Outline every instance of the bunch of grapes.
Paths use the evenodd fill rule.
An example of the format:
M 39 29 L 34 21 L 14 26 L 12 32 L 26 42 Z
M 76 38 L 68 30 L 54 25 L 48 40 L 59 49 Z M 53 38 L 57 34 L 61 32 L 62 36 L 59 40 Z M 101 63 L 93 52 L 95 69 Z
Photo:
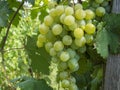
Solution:
M 90 9 L 88 9 L 84 10 L 81 4 L 77 4 L 73 7 L 69 6 L 59 5 L 51 9 L 50 10 L 48 15 L 44 17 L 44 21 L 43 22 L 40 26 L 40 30 L 39 31 L 40 33 L 38 37 L 37 44 L 38 47 L 44 47 L 51 57 L 51 60 L 57 64 L 58 72 L 57 79 L 59 84 L 63 89 L 64 90 L 78 90 L 78 88 L 76 84 L 76 80 L 75 79 L 71 74 L 79 69 L 79 65 L 78 62 L 80 59 L 80 53 L 84 53 L 86 50 L 86 45 L 90 45 L 92 43 L 93 39 L 93 35 L 94 35 L 96 31 L 96 27 L 93 23 L 93 19 L 95 18 L 95 13 Z

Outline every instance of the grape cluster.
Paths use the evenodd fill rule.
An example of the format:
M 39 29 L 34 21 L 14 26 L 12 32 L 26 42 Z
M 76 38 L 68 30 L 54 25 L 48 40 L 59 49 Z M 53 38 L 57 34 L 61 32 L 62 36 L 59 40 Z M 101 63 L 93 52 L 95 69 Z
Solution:
M 38 37 L 37 44 L 38 47 L 45 47 L 46 51 L 50 54 L 51 58 L 52 61 L 58 64 L 58 73 L 57 77 L 58 82 L 63 89 L 64 90 L 78 90 L 78 88 L 76 84 L 76 80 L 75 79 L 71 74 L 79 69 L 79 65 L 78 62 L 80 58 L 79 52 L 80 53 L 84 53 L 86 50 L 86 45 L 87 45 L 91 44 L 93 40 L 93 36 L 96 31 L 96 26 L 92 23 L 94 18 L 95 18 L 95 13 L 90 9 L 88 9 L 84 10 L 81 4 L 77 4 L 73 7 L 69 6 L 59 5 L 51 9 L 50 10 L 48 15 L 44 17 L 44 21 L 43 22 L 40 26 L 40 30 L 39 31 L 40 33 Z

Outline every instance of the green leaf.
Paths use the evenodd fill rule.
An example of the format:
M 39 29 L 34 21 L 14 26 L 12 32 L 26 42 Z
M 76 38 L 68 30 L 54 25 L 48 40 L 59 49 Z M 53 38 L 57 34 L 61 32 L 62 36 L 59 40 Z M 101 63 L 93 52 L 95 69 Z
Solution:
M 28 79 L 28 80 L 21 82 L 17 84 L 18 85 L 16 86 L 21 88 L 21 90 L 52 90 L 52 88 L 46 84 L 45 80 L 38 80 L 32 79 Z
M 0 27 L 8 26 L 7 25 L 9 12 L 9 9 L 7 1 L 0 1 Z
M 35 36 L 29 37 L 28 35 L 27 40 L 26 50 L 28 54 L 28 55 L 32 62 L 31 61 L 31 66 L 33 70 L 34 71 L 41 72 L 45 74 L 49 74 L 49 69 L 50 61 L 50 57 L 48 53 L 46 52 L 44 48 L 39 48 L 36 46 L 37 36 Z
M 100 31 L 99 30 L 96 36 L 96 45 L 97 53 L 99 53 L 103 58 L 107 58 L 108 54 L 109 54 L 108 47 L 109 43 L 108 34 L 107 30 L 104 29 Z
M 16 0 L 7 0 L 8 3 L 10 8 L 12 9 L 14 7 L 18 7 L 20 4 L 21 3 Z

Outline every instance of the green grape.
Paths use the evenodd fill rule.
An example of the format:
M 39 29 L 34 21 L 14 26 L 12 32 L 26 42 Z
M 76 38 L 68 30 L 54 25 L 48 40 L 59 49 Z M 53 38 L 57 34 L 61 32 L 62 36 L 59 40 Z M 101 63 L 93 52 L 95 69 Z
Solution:
M 68 78 L 69 74 L 67 71 L 63 71 L 59 73 L 59 77 L 61 81 L 62 80 Z
M 63 44 L 66 45 L 71 45 L 72 43 L 72 37 L 68 35 L 65 35 L 62 39 Z
M 39 34 L 38 38 L 39 42 L 46 42 L 46 36 L 42 34 Z
M 79 61 L 80 57 L 77 53 L 74 58 L 77 60 L 75 61 Z
M 74 6 L 75 10 L 80 9 L 84 8 L 83 7 L 82 4 L 78 3 Z
M 68 32 L 64 29 L 60 35 L 61 38 L 68 34 Z
M 60 56 L 60 60 L 64 62 L 68 61 L 70 58 L 70 56 L 68 52 L 63 51 Z
M 84 20 L 79 20 L 81 21 L 77 21 L 77 23 L 81 28 L 83 28 L 81 27 L 86 25 L 86 21 Z
M 74 31 L 74 37 L 79 39 L 83 37 L 84 35 L 84 31 L 80 28 L 76 28 Z
M 69 29 L 72 31 L 77 28 L 77 23 L 75 23 L 71 25 L 70 24 Z
M 80 9 L 79 9 L 75 11 L 75 18 L 79 20 L 81 20 L 85 18 L 86 14 L 84 10 Z
M 74 50 L 70 48 L 68 48 L 67 50 L 68 54 L 69 52 L 70 58 L 74 58 L 76 54 L 75 50 Z
M 66 16 L 64 12 L 60 17 L 60 21 L 63 25 L 64 24 L 64 20 Z
M 70 84 L 69 89 L 70 90 L 79 90 L 76 84 Z
M 56 38 L 53 34 L 51 30 L 50 29 L 46 35 L 46 36 L 47 41 L 51 41 L 49 42 L 55 41 Z
M 69 6 L 65 8 L 65 14 L 68 15 L 72 15 L 74 12 L 73 8 Z
M 93 35 L 87 34 L 85 34 L 86 43 L 89 44 L 93 41 Z
M 85 29 L 84 29 L 87 34 L 94 34 L 96 30 L 96 28 L 92 23 L 88 23 L 87 25 L 86 23 Z
M 75 18 L 71 15 L 67 15 L 69 16 L 66 16 L 64 20 L 64 24 L 69 26 L 75 23 Z
M 60 41 L 56 41 L 54 44 L 54 50 L 58 51 L 62 51 L 64 47 L 63 43 Z
M 69 80 L 65 79 L 61 81 L 61 86 L 65 88 L 69 87 L 70 83 Z
M 52 57 L 51 58 L 52 62 L 57 63 L 60 61 L 58 57 L 54 56 Z
M 57 10 L 54 8 L 50 10 L 49 15 L 53 17 L 54 19 L 57 15 Z
M 38 48 L 43 47 L 43 42 L 37 41 L 36 43 L 37 47 L 40 47 Z
M 70 76 L 69 79 L 70 83 L 74 83 L 72 84 L 76 83 L 76 79 L 72 76 Z
M 94 12 L 92 10 L 88 9 L 84 11 L 86 12 L 85 20 L 86 18 L 86 20 L 90 20 L 94 18 L 95 16 Z
M 95 8 L 99 7 L 100 5 L 98 3 L 94 2 L 92 2 L 92 7 Z
M 55 1 L 50 1 L 48 4 L 48 8 L 50 9 L 55 7 L 57 4 Z
M 104 16 L 105 12 L 106 14 L 105 8 L 101 7 L 98 7 L 96 10 L 96 15 L 100 17 Z
M 48 25 L 47 27 L 44 23 L 40 25 L 39 33 L 40 32 L 42 34 L 47 34 L 49 30 L 49 29 Z
M 104 0 L 95 0 L 95 2 L 99 4 L 103 3 Z
M 62 32 L 62 26 L 59 24 L 55 24 L 52 28 L 52 33 L 55 35 L 60 35 Z
M 53 49 L 55 48 L 51 48 L 49 54 L 52 56 L 54 56 L 58 53 Z
M 109 5 L 108 1 L 102 1 L 104 2 L 100 5 L 103 7 L 105 7 Z
M 53 46 L 54 45 L 50 42 L 46 42 L 48 43 L 45 43 L 45 48 L 47 52 L 50 52 L 50 50 Z
M 68 61 L 68 65 L 69 69 L 73 72 L 78 70 L 79 69 L 79 65 L 76 59 L 74 58 L 73 58 Z
M 51 26 L 53 23 L 53 18 L 49 15 L 44 18 L 44 22 L 47 26 Z
M 81 47 L 85 45 L 86 41 L 85 37 L 83 37 L 79 39 L 75 39 L 75 42 L 76 46 Z
M 60 5 L 56 7 L 56 11 L 58 16 L 59 16 L 64 13 L 64 6 L 62 5 Z
M 85 53 L 86 51 L 86 46 L 82 46 L 84 47 L 80 47 L 78 51 L 81 53 Z
M 58 69 L 59 71 L 63 71 L 68 68 L 68 66 L 66 62 L 60 62 L 58 65 Z
M 74 41 L 71 45 L 71 47 L 74 51 L 75 50 L 79 48 L 75 43 Z

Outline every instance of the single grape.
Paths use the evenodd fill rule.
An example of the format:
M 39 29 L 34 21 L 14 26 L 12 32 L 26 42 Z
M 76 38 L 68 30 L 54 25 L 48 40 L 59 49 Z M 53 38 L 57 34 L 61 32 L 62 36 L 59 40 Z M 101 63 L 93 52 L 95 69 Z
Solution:
M 36 43 L 37 47 L 40 47 L 38 48 L 43 47 L 43 42 L 37 41 Z
M 62 39 L 63 44 L 66 45 L 71 45 L 72 43 L 72 37 L 68 35 L 65 35 Z
M 75 23 L 75 18 L 71 15 L 67 15 L 69 16 L 66 16 L 64 20 L 64 24 L 69 26 Z
M 79 90 L 76 84 L 70 84 L 69 89 L 70 90 Z
M 93 40 L 93 35 L 87 34 L 85 34 L 86 42 L 88 44 L 90 44 Z
M 69 79 L 70 83 L 76 84 L 74 83 L 76 83 L 76 79 L 72 76 L 70 76 Z
M 70 58 L 74 58 L 76 54 L 75 50 L 74 50 L 70 48 L 68 48 L 67 50 L 68 54 L 69 52 Z
M 55 24 L 52 28 L 52 33 L 55 35 L 60 35 L 62 32 L 62 26 L 59 24 Z
M 46 35 L 46 37 L 47 41 L 48 41 L 52 42 L 56 40 L 56 38 L 53 34 L 51 30 L 50 29 Z
M 55 48 L 51 48 L 49 54 L 52 56 L 54 56 L 58 53 L 53 49 Z
M 60 41 L 56 41 L 54 44 L 54 50 L 58 51 L 62 51 L 64 47 L 63 43 Z
M 105 12 L 106 14 L 105 8 L 101 7 L 98 7 L 96 10 L 96 15 L 100 17 L 104 16 Z
M 95 0 L 95 2 L 99 4 L 103 3 L 104 0 Z
M 54 19 L 57 15 L 57 10 L 54 8 L 52 8 L 49 13 L 49 15 L 53 17 Z
M 75 42 L 76 46 L 81 47 L 85 45 L 86 41 L 85 37 L 83 37 L 79 39 L 75 39 Z
M 71 45 L 71 48 L 74 50 L 76 50 L 80 47 L 76 45 L 74 41 Z
M 52 62 L 54 63 L 58 63 L 60 61 L 58 57 L 56 56 L 52 56 L 54 57 L 51 57 Z
M 50 9 L 54 8 L 57 4 L 55 1 L 50 1 L 48 4 L 48 8 Z
M 83 8 L 82 4 L 78 3 L 74 6 L 75 10 L 82 9 Z
M 75 23 L 69 26 L 70 31 L 72 31 L 78 27 L 77 23 Z
M 44 23 L 40 25 L 40 29 L 39 30 L 41 34 L 47 34 L 49 30 L 49 29 L 48 25 L 47 27 Z
M 79 20 L 81 20 L 85 18 L 86 14 L 84 10 L 80 9 L 79 9 L 75 11 L 75 18 Z
M 38 38 L 39 42 L 46 42 L 46 36 L 42 34 L 39 34 Z
M 63 51 L 60 56 L 60 60 L 64 62 L 68 61 L 70 57 L 69 53 L 64 51 Z
M 51 47 L 52 49 L 53 44 L 51 42 L 47 42 L 46 44 L 45 42 L 45 48 L 47 52 L 50 52 Z
M 59 73 L 59 77 L 61 81 L 62 80 L 68 78 L 69 74 L 67 71 L 63 71 Z
M 58 69 L 59 71 L 63 71 L 68 68 L 68 66 L 66 62 L 60 62 L 58 65 Z
M 64 24 L 64 20 L 66 16 L 64 12 L 60 17 L 60 21 L 63 25 Z
M 95 16 L 94 12 L 92 10 L 88 9 L 84 11 L 86 12 L 85 20 L 86 18 L 86 20 L 90 20 L 94 18 Z
M 68 61 L 68 65 L 69 69 L 73 72 L 78 70 L 79 69 L 79 65 L 76 59 L 74 58 L 73 58 Z
M 79 39 L 83 37 L 84 35 L 84 31 L 80 28 L 76 28 L 74 31 L 74 37 Z
M 64 6 L 62 5 L 58 5 L 56 8 L 57 15 L 60 16 L 62 13 L 63 15 L 64 10 Z
M 65 88 L 69 87 L 70 83 L 70 81 L 66 79 L 65 79 L 61 81 L 61 86 Z
M 78 21 L 77 22 L 77 23 L 81 28 L 86 25 L 86 21 L 84 20 L 80 20 Z
M 53 23 L 53 18 L 49 15 L 48 15 L 44 18 L 44 22 L 47 26 L 51 26 Z
M 69 6 L 65 8 L 65 14 L 68 15 L 72 15 L 74 12 L 73 8 Z
M 92 23 L 88 23 L 87 25 L 86 23 L 85 29 L 84 29 L 87 34 L 94 34 L 96 30 L 96 28 Z
M 86 46 L 82 46 L 84 47 L 80 47 L 78 51 L 81 53 L 85 53 L 86 51 Z

